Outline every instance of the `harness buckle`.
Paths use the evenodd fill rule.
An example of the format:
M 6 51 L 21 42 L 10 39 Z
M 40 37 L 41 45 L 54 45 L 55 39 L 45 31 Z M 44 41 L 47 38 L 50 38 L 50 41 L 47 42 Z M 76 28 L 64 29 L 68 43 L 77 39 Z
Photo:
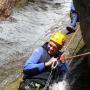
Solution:
M 56 62 L 52 64 L 51 68 L 54 69 L 57 67 L 58 63 L 58 61 L 56 61 Z

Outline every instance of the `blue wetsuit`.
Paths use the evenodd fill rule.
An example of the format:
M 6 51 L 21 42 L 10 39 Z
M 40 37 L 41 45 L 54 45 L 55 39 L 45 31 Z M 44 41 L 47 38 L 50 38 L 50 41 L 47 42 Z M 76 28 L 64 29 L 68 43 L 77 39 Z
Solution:
M 39 59 L 43 59 L 41 57 L 43 53 L 43 50 L 44 50 L 43 47 L 41 47 L 35 50 L 26 62 L 23 68 L 24 71 L 28 71 L 29 70 L 30 71 L 30 70 L 34 70 L 35 68 L 37 68 L 37 70 L 40 72 L 40 71 L 43 71 L 45 69 L 45 65 L 44 64 L 45 62 L 40 62 L 40 61 L 44 61 Z M 62 71 L 66 72 L 67 71 L 66 64 L 65 63 L 62 64 L 61 62 L 60 64 L 57 65 L 61 68 Z M 40 63 L 39 62 L 40 62 Z
M 24 79 L 28 79 L 32 80 L 32 79 L 37 82 L 38 82 L 44 86 L 46 81 L 47 81 L 48 77 L 50 74 L 51 70 L 51 66 L 45 67 L 45 61 L 46 63 L 49 59 L 50 61 L 50 58 L 55 57 L 55 58 L 59 56 L 61 53 L 62 52 L 59 52 L 53 56 L 49 55 L 47 51 L 47 47 L 46 49 L 47 45 L 47 42 L 44 46 L 43 44 L 43 47 L 40 47 L 35 50 L 26 62 L 24 66 L 23 67 L 23 71 L 25 76 Z M 53 76 L 54 76 L 52 80 L 57 79 L 54 77 L 56 77 L 61 74 L 65 74 L 67 70 L 67 66 L 66 63 L 59 63 L 55 70 L 54 69 L 55 72 Z

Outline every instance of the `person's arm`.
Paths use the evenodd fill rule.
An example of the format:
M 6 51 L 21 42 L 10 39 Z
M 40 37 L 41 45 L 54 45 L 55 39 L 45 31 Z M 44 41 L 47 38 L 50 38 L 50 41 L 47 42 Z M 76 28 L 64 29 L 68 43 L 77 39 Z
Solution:
M 65 63 L 59 63 L 58 67 L 60 68 L 60 72 L 65 73 L 68 71 L 67 64 Z
M 44 62 L 40 63 L 38 63 L 40 59 L 43 52 L 43 48 L 42 47 L 37 49 L 32 53 L 32 54 L 28 60 L 26 62 L 23 68 L 24 73 L 25 72 L 29 72 L 34 73 L 42 71 L 45 67 Z
M 67 66 L 66 62 L 65 61 L 65 56 L 66 55 L 62 54 L 59 59 L 59 65 L 58 65 L 61 71 L 62 72 L 66 73 L 68 69 Z

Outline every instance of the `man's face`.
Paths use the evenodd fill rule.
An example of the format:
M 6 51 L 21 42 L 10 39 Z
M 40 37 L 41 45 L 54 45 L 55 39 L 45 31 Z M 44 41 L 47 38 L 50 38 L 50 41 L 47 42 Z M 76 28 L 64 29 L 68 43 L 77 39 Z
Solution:
M 48 48 L 48 53 L 52 55 L 56 54 L 56 53 L 63 47 L 59 45 L 52 41 L 49 41 L 48 43 L 47 50 Z

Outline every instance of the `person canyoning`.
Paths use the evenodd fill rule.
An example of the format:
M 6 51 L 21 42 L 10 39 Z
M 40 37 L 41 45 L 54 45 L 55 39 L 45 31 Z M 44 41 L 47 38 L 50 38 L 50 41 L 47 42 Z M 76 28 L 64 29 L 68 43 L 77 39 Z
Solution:
M 52 85 L 55 81 L 56 82 L 60 81 L 63 77 L 63 76 L 67 71 L 67 65 L 65 61 L 65 54 L 64 56 L 63 52 L 59 51 L 63 48 L 65 41 L 65 35 L 59 32 L 55 32 L 52 36 L 51 34 L 50 40 L 40 47 L 36 49 L 28 59 L 23 67 L 23 72 L 24 74 L 23 81 L 20 83 L 19 90 L 49 90 L 49 87 L 45 88 L 47 89 L 42 89 L 45 87 L 47 80 L 48 82 L 48 77 L 50 76 L 51 70 L 52 72 L 51 79 L 49 83 Z M 53 64 L 55 66 L 56 66 L 53 70 L 52 68 Z M 58 65 L 57 62 L 57 58 L 58 60 Z
M 66 29 L 68 32 L 67 34 L 69 34 L 73 32 L 75 32 L 77 23 L 79 21 L 78 18 L 77 12 L 74 6 L 73 0 L 71 2 L 70 12 L 70 16 L 71 22 L 70 20 L 70 25 L 67 26 Z

